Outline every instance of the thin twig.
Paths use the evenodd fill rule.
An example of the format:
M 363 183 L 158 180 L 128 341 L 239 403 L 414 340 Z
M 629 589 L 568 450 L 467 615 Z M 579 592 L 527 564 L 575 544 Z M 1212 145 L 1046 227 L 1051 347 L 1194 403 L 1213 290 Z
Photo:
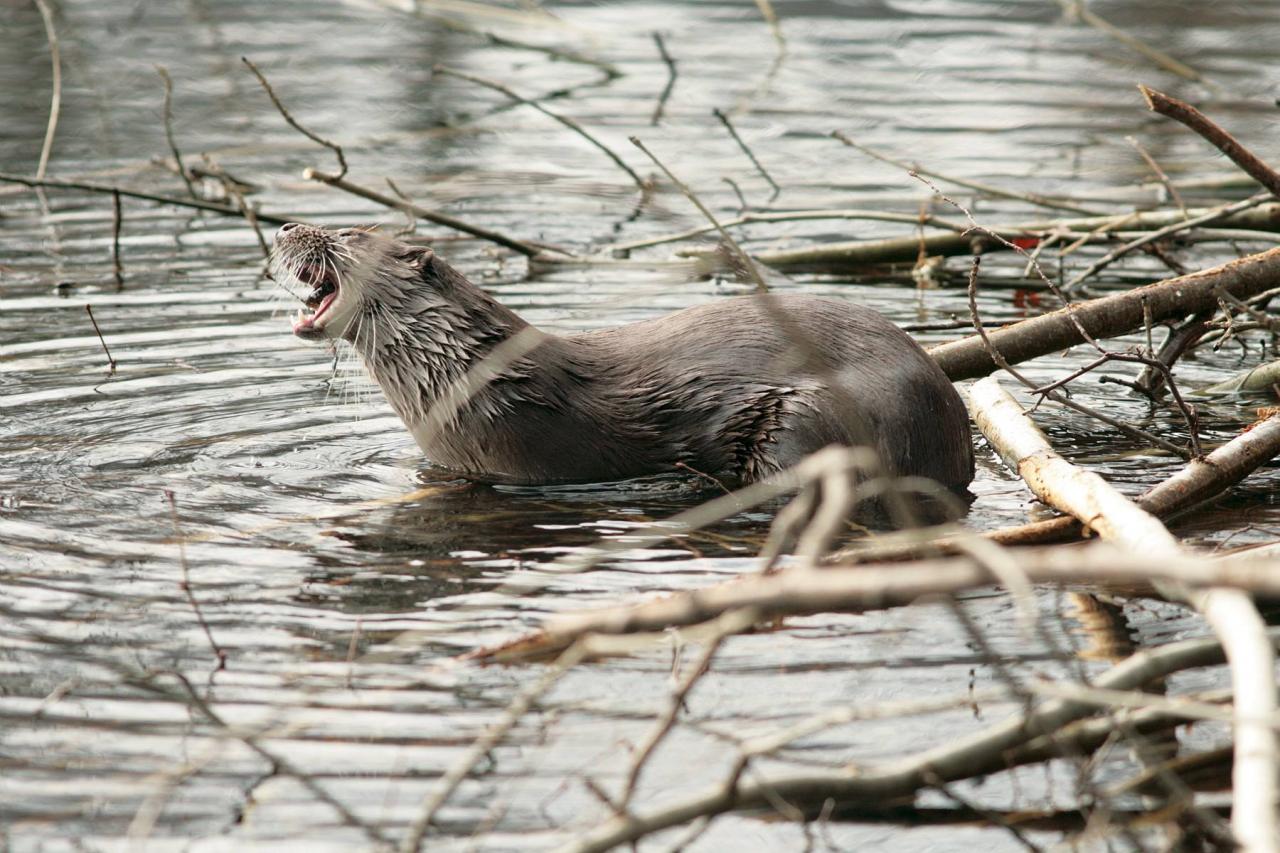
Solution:
M 716 229 L 729 248 L 743 265 L 744 273 L 753 279 L 759 292 L 768 292 L 768 287 L 755 263 L 719 222 L 714 215 L 688 186 L 676 177 L 661 160 L 656 157 L 643 143 L 638 137 L 632 136 L 629 140 L 650 158 L 658 167 L 698 209 Z
M 410 211 L 404 210 L 403 212 L 406 217 L 406 225 L 396 233 L 397 238 L 413 234 L 417 231 L 417 217 L 413 215 Z M 398 186 L 390 177 L 385 177 L 384 179 L 388 186 L 397 197 L 402 201 L 408 204 L 413 204 L 412 200 Z
M 499 720 L 471 745 L 461 757 L 450 767 L 441 780 L 439 787 L 425 798 L 414 820 L 399 846 L 400 853 L 417 853 L 437 813 L 479 761 L 504 738 L 539 698 L 552 688 L 563 675 L 583 660 L 589 650 L 586 642 L 579 640 L 566 649 L 541 677 L 525 688 L 511 701 Z
M 717 489 L 725 494 L 730 494 L 731 490 L 719 479 L 708 473 L 695 468 L 682 461 L 677 461 L 674 466 L 675 468 L 687 471 L 699 478 L 715 486 Z
M 898 160 L 874 150 L 854 141 L 841 131 L 832 131 L 831 136 L 846 145 L 871 157 L 909 172 L 914 172 L 992 196 L 1023 201 L 1039 206 L 1066 211 L 1088 216 L 1096 216 L 1101 214 L 1073 203 L 1052 198 L 1033 193 L 1021 193 L 970 180 L 947 175 Z
M 180 529 L 174 492 L 168 488 L 163 491 L 168 503 L 175 538 L 178 545 L 182 577 L 180 587 L 186 596 L 199 625 L 206 637 L 217 662 L 214 672 L 226 670 L 227 652 L 218 645 L 205 618 L 196 598 L 190 582 L 190 573 L 185 546 L 185 540 Z
M 1220 91 L 1219 87 L 1204 77 L 1199 71 L 1140 40 L 1102 18 L 1088 8 L 1084 0 L 1058 0 L 1065 12 L 1075 15 L 1084 22 L 1103 32 L 1141 54 L 1165 70 L 1185 79 L 1194 81 L 1216 91 Z
M 1193 453 L 1166 440 L 1083 405 L 1055 391 L 1051 391 L 1044 396 L 1059 404 L 1108 424 L 1130 437 L 1161 448 L 1185 460 L 1195 458 Z M 978 274 L 981 256 L 975 255 L 970 272 L 968 290 L 970 314 L 973 325 L 983 343 L 992 362 L 1033 392 L 1038 386 L 1024 374 L 1012 367 L 995 346 L 983 324 L 977 305 L 977 294 Z
M 780 21 L 770 0 L 755 0 L 757 6 L 769 26 L 774 39 L 777 53 L 779 57 L 785 56 L 787 49 L 786 40 L 782 32 Z
M 710 669 L 712 661 L 726 639 L 732 634 L 739 633 L 757 622 L 756 614 L 749 609 L 741 611 L 732 611 L 717 619 L 714 625 L 715 634 L 708 640 L 700 657 L 670 696 L 666 709 L 642 745 L 637 749 L 626 778 L 621 797 L 615 809 L 620 812 L 625 812 L 630 804 L 642 773 L 650 757 L 673 728 L 691 690 Z
M 205 153 L 202 158 L 208 170 L 222 185 L 226 193 L 235 200 L 244 217 L 254 232 L 256 238 L 264 257 L 270 257 L 271 249 L 262 231 L 255 211 L 252 206 L 248 203 L 239 187 L 238 182 L 229 176 L 211 156 Z
M 1027 258 L 1030 267 L 1045 285 L 1064 305 L 1067 317 L 1082 339 L 1101 353 L 1105 351 L 1084 326 L 1077 316 L 1074 306 L 1059 288 L 1053 279 L 1045 273 L 1036 257 L 1027 253 L 1024 248 L 979 223 L 970 210 L 945 194 L 935 185 L 917 172 L 911 172 L 910 175 L 925 184 L 940 198 L 959 210 L 969 222 L 972 230 L 985 234 L 1003 246 Z
M 109 371 L 108 375 L 114 374 L 117 367 L 117 363 L 111 354 L 100 329 L 93 314 L 91 305 L 85 304 L 85 308 L 95 332 L 108 359 L 109 365 Z
M 736 181 L 729 177 L 725 176 L 720 179 L 729 186 L 735 194 L 739 204 L 739 215 L 743 214 L 749 206 L 744 194 Z M 711 226 L 706 226 L 701 233 L 715 229 Z
M 1273 196 L 1269 193 L 1260 193 L 1245 199 L 1220 206 L 1192 219 L 1187 219 L 1141 235 L 1137 238 L 1114 249 L 1073 277 L 1065 284 L 1063 289 L 1068 292 L 1079 286 L 1083 282 L 1115 261 L 1137 249 L 1176 233 L 1187 230 L 1225 218 L 1269 201 Z
M 538 254 L 548 248 L 566 254 L 563 250 L 523 241 L 483 227 L 469 223 L 442 212 L 425 208 L 412 203 L 394 198 L 336 176 L 310 168 L 303 171 L 303 178 L 326 184 L 393 209 L 484 239 L 530 257 Z
M 554 59 L 591 66 L 603 72 L 606 80 L 614 80 L 624 75 L 614 64 L 571 50 L 532 43 L 501 36 L 489 31 L 482 31 L 477 33 L 492 45 L 541 53 Z
M 1098 358 L 1067 376 L 1048 384 L 1031 389 L 1033 393 L 1044 396 L 1091 372 L 1104 364 L 1116 361 L 1141 364 L 1159 373 L 1168 386 L 1175 405 L 1183 416 L 1187 424 L 1193 458 L 1200 459 L 1203 455 L 1198 433 L 1198 415 L 1195 407 L 1185 402 L 1173 379 L 1171 367 L 1160 360 L 1138 354 L 1109 351 L 1104 351 Z
M 156 70 L 162 80 L 164 89 L 163 112 L 163 121 L 165 137 L 175 162 L 177 171 L 192 198 L 199 197 L 184 164 L 183 158 L 177 145 L 173 129 L 172 99 L 173 89 L 171 77 L 165 67 L 156 64 Z
M 1137 152 L 1164 187 L 1185 218 L 1189 218 L 1186 206 L 1179 191 L 1159 164 L 1136 137 L 1129 135 L 1124 138 Z
M 113 272 L 117 289 L 123 289 L 123 271 L 120 247 L 120 239 L 122 227 L 122 210 L 120 192 L 115 190 L 112 194 L 113 224 L 112 247 L 112 254 Z
M 1280 319 L 1275 318 L 1240 300 L 1223 288 L 1219 287 L 1214 290 L 1220 300 L 1251 316 L 1263 327 L 1275 331 L 1280 330 Z
M 656 126 L 662 117 L 666 103 L 672 92 L 678 76 L 676 62 L 670 54 L 667 49 L 661 33 L 655 31 L 652 36 L 661 57 L 668 70 L 668 78 L 655 106 L 650 122 L 650 126 Z
M 623 73 L 613 64 L 567 48 L 548 46 L 497 35 L 489 31 L 479 29 L 470 23 L 447 15 L 432 4 L 411 0 L 408 4 L 398 0 L 375 0 L 376 5 L 392 11 L 417 17 L 431 17 L 433 21 L 450 30 L 480 37 L 491 45 L 540 53 L 553 59 L 593 67 L 603 72 L 605 82 L 622 77 Z M 496 5 L 470 4 L 472 11 L 482 11 L 487 15 L 496 14 L 514 27 L 533 27 L 546 23 L 549 16 L 545 13 L 534 16 L 523 10 L 508 9 L 502 10 Z
M 55 28 L 52 12 L 46 0 L 34 0 L 42 19 L 50 52 L 52 72 L 52 89 L 50 101 L 50 110 L 43 143 L 36 173 L 37 178 L 44 178 L 50 158 L 60 114 L 62 83 L 59 42 Z
M 256 77 L 268 95 L 273 104 L 290 126 L 313 141 L 333 151 L 337 158 L 339 165 L 339 171 L 336 177 L 342 179 L 349 169 L 342 148 L 335 143 L 317 135 L 297 122 L 281 102 L 270 84 L 262 73 L 253 62 L 246 57 L 242 56 L 242 61 Z
M 134 681 L 138 686 L 172 699 L 172 694 L 154 683 L 156 676 L 164 674 L 174 678 L 183 688 L 183 693 L 191 705 L 213 724 L 237 737 L 240 741 L 282 773 L 298 780 L 314 797 L 328 805 L 338 814 L 343 824 L 360 830 L 380 849 L 389 846 L 389 842 L 379 828 L 362 820 L 345 805 L 330 794 L 318 783 L 313 775 L 303 770 L 284 754 L 275 752 L 261 743 L 258 736 L 242 731 L 240 727 L 233 727 L 215 711 L 199 694 L 186 676 L 176 670 L 150 674 L 143 679 Z
M 520 95 L 502 83 L 473 75 L 437 64 L 433 69 L 434 73 L 467 81 L 497 91 L 519 103 L 533 108 L 573 131 L 601 151 L 621 169 L 626 172 L 641 190 L 645 190 L 645 181 L 612 150 L 573 119 L 551 111 L 538 102 Z
M 32 177 L 0 172 L 0 182 L 19 184 L 35 188 L 45 188 L 66 189 L 105 194 L 117 193 L 121 196 L 181 207 L 198 209 L 236 217 L 243 216 L 243 211 L 233 205 L 197 199 L 188 199 L 152 193 L 99 183 Z M 257 212 L 258 221 L 279 225 L 294 221 L 302 221 L 295 217 Z
M 781 193 L 781 188 L 757 158 L 738 133 L 728 117 L 722 110 L 715 108 L 712 113 L 723 125 L 733 139 L 772 188 L 773 192 L 770 198 L 770 202 Z

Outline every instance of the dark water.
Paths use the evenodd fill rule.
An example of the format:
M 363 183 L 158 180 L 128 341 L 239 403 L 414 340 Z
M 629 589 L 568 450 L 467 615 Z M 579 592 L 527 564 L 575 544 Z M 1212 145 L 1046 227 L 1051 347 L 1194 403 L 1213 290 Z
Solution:
M 753 569 L 771 507 L 659 547 L 627 551 L 603 569 L 510 593 L 502 581 L 694 505 L 690 494 L 663 488 L 505 490 L 464 484 L 428 467 L 387 406 L 356 369 L 288 335 L 288 301 L 261 276 L 262 253 L 244 221 L 124 200 L 122 289 L 112 278 L 110 196 L 0 187 L 0 836 L 17 849 L 107 848 L 130 833 L 149 849 L 291 844 L 310 850 L 357 846 L 367 840 L 297 781 L 189 708 L 174 671 L 225 721 L 305 772 L 362 819 L 398 838 L 449 765 L 541 669 L 458 665 L 454 655 L 516 635 L 550 613 L 711 583 Z M 332 168 L 331 154 L 289 130 L 238 58 L 257 61 L 299 119 L 345 147 L 354 181 L 383 190 L 388 176 L 411 198 L 518 236 L 582 250 L 703 224 L 684 199 L 667 187 L 637 217 L 635 186 L 599 152 L 548 118 L 469 83 L 430 77 L 437 62 L 503 81 L 582 122 L 644 175 L 653 170 L 625 138 L 636 133 L 718 211 L 737 210 L 731 177 L 753 205 L 765 205 L 770 189 L 709 112 L 723 107 L 783 189 L 775 209 L 876 208 L 914 214 L 930 194 L 921 184 L 828 138 L 830 130 L 939 170 L 1026 191 L 1071 193 L 1106 211 L 1151 200 L 1146 169 L 1122 137 L 1136 134 L 1175 180 L 1226 174 L 1217 152 L 1141 108 L 1136 81 L 1204 101 L 1207 89 L 1180 81 L 1093 29 L 1065 25 L 1054 2 L 783 2 L 784 62 L 753 3 L 554 5 L 547 10 L 444 7 L 454 25 L 369 4 L 98 1 L 57 4 L 66 89 L 50 174 L 182 195 L 182 184 L 152 161 L 167 157 L 157 64 L 173 74 L 176 138 L 190 166 L 203 154 L 257 188 L 262 209 L 329 223 L 400 222 L 401 217 L 300 178 L 303 167 Z M 834 706 L 955 695 L 997 683 L 992 669 L 945 608 L 925 605 L 889 612 L 792 620 L 782 632 L 734 639 L 690 700 L 688 716 L 644 778 L 639 803 L 656 805 L 716 781 L 734 755 L 726 736 L 758 734 Z M 580 777 L 614 786 L 669 693 L 671 645 L 574 670 L 491 755 L 444 809 L 430 849 L 544 848 L 607 815 Z M 737 284 L 695 279 L 665 246 L 636 254 L 637 263 L 535 271 L 493 247 L 424 225 L 438 251 L 534 323 L 558 331 L 633 321 L 742 289 Z M 1100 3 L 1098 12 L 1207 73 L 1218 87 L 1210 111 L 1273 160 L 1280 7 L 1270 4 Z M 45 34 L 34 6 L 0 2 L 0 171 L 33 173 L 45 127 L 50 79 Z M 803 743 L 795 758 L 831 762 L 889 757 L 958 736 L 1005 713 L 990 706 L 846 726 Z M 1045 407 L 1036 416 L 1057 446 L 1132 492 L 1176 467 L 1070 414 Z M 918 290 L 900 274 L 892 283 L 811 276 L 783 286 L 850 296 L 911 324 L 966 315 L 960 289 Z M 1017 846 L 1000 830 L 835 823 L 828 833 L 841 848 L 881 844 L 903 849 Z M 1189 530 L 1206 541 L 1271 539 L 1280 519 L 1264 472 Z M 1074 664 L 1018 635 L 1007 596 L 993 591 L 966 600 L 993 645 L 1028 675 L 1062 676 Z M 970 794 L 995 807 L 1069 807 L 1073 771 L 1056 765 L 997 779 Z M 980 530 L 1024 519 L 1029 494 L 983 450 L 969 523 Z M 824 239 L 904 235 L 900 224 L 826 221 L 748 227 L 741 232 L 754 250 Z M 694 850 L 801 848 L 798 826 L 731 815 L 716 822 Z M 1167 436 L 1181 436 L 1179 419 L 1087 379 L 1079 397 Z M 1174 610 L 1145 603 L 1126 608 L 1127 630 L 1141 644 L 1198 630 Z M 1179 375 L 1193 388 L 1258 359 L 1257 343 L 1184 362 Z M 1234 435 L 1259 400 L 1210 400 L 1201 406 L 1207 438 Z M 485 42 L 476 29 L 590 54 L 622 72 Z M 667 75 L 649 33 L 662 30 L 680 71 L 660 125 L 649 120 Z M 1034 311 L 1007 286 L 986 291 L 981 308 L 993 323 Z M 1021 202 L 976 201 L 973 212 L 991 223 L 1045 217 Z M 199 611 L 227 663 L 223 672 L 185 594 L 181 543 Z M 1035 378 L 1057 377 L 1086 354 L 1068 353 L 1028 369 Z M 1192 267 L 1263 246 L 1244 244 L 1185 255 Z M 1091 641 L 1071 618 L 1056 641 L 1071 649 Z M 90 304 L 118 366 L 112 373 L 84 308 Z M 1161 275 L 1152 259 L 1123 265 L 1134 278 Z M 1047 615 L 1064 607 L 1063 594 L 1045 589 L 1038 600 Z M 1021 265 L 1006 260 L 987 274 L 1011 282 Z

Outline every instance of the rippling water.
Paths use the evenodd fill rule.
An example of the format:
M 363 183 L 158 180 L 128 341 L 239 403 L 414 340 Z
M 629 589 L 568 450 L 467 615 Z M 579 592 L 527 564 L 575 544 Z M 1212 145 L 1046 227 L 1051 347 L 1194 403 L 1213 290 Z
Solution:
M 243 220 L 123 200 L 122 287 L 114 283 L 110 196 L 0 186 L 0 834 L 19 850 L 147 835 L 158 850 L 197 836 L 239 849 L 253 841 L 341 848 L 365 839 L 292 777 L 190 708 L 177 672 L 225 723 L 247 729 L 364 820 L 397 838 L 444 771 L 541 669 L 462 666 L 454 655 L 518 634 L 548 613 L 715 582 L 753 568 L 772 508 L 745 514 L 660 548 L 633 549 L 592 574 L 551 578 L 517 595 L 502 586 L 560 556 L 693 506 L 698 497 L 671 487 L 504 489 L 466 484 L 428 466 L 381 397 L 350 367 L 288 335 L 288 299 L 263 278 L 261 249 Z M 597 150 L 546 117 L 464 81 L 431 78 L 437 62 L 503 81 L 582 122 L 644 175 L 653 169 L 625 139 L 636 133 L 718 211 L 738 209 L 732 178 L 751 205 L 768 204 L 769 187 L 709 112 L 723 107 L 782 188 L 775 209 L 842 207 L 917 212 L 930 193 L 917 182 L 828 138 L 830 130 L 939 170 L 1026 191 L 1071 193 L 1104 210 L 1151 199 L 1145 168 L 1122 137 L 1136 134 L 1175 179 L 1224 174 L 1215 151 L 1143 109 L 1132 84 L 1141 81 L 1202 100 L 1206 89 L 1176 80 L 1097 31 L 1064 23 L 1054 2 L 779 2 L 788 51 L 782 61 L 753 3 L 569 5 L 420 19 L 374 4 L 206 2 L 159 4 L 70 0 L 56 5 L 66 84 L 50 174 L 183 195 L 184 187 L 155 162 L 167 157 L 157 64 L 173 75 L 175 135 L 189 165 L 211 161 L 252 186 L 263 210 L 327 223 L 402 222 L 399 216 L 300 178 L 303 167 L 332 168 L 332 155 L 289 130 L 239 59 L 252 57 L 301 121 L 345 146 L 353 180 L 383 190 L 388 176 L 411 198 L 515 235 L 581 250 L 703 224 L 682 196 L 665 186 L 638 215 L 636 187 Z M 644 778 L 641 801 L 657 804 L 714 781 L 732 757 L 726 735 L 759 732 L 836 704 L 954 694 L 993 682 L 993 670 L 944 608 L 926 605 L 889 612 L 792 620 L 783 631 L 734 639 L 689 702 L 689 717 Z M 491 755 L 443 811 L 430 849 L 545 848 L 606 815 L 579 778 L 614 784 L 667 696 L 674 651 L 667 648 L 575 669 Z M 558 331 L 637 320 L 742 289 L 736 284 L 698 279 L 664 247 L 635 253 L 639 263 L 529 271 L 522 260 L 439 228 L 419 225 L 440 253 L 534 323 Z M 1270 4 L 1100 3 L 1100 13 L 1206 72 L 1219 87 L 1212 114 L 1271 156 L 1278 72 L 1265 46 L 1280 36 L 1280 8 Z M 50 76 L 44 31 L 34 6 L 0 2 L 0 171 L 33 173 L 47 116 Z M 805 743 L 798 760 L 876 759 L 964 733 L 1003 713 L 994 707 L 842 728 Z M 1133 492 L 1175 468 L 1071 415 L 1046 408 L 1036 415 L 1057 445 Z M 966 316 L 961 289 L 918 290 L 902 275 L 887 280 L 802 276 L 784 287 L 856 297 L 905 325 Z M 1264 472 L 1189 531 L 1208 541 L 1268 537 L 1280 521 Z M 837 824 L 829 832 L 840 846 L 892 844 L 896 849 L 1015 844 L 998 830 Z M 1037 674 L 1061 674 L 1068 661 L 1017 636 L 1006 596 L 990 591 L 966 602 L 998 650 Z M 968 523 L 986 529 L 1025 518 L 1028 493 L 984 450 Z M 904 233 L 901 225 L 826 221 L 744 228 L 751 248 Z M 801 846 L 798 826 L 726 816 L 694 845 L 700 850 Z M 1069 802 L 1069 769 L 998 779 L 971 795 L 1031 807 Z M 1166 435 L 1181 435 L 1179 419 L 1089 381 L 1079 395 Z M 1120 631 L 1147 642 L 1195 630 L 1174 609 L 1132 606 Z M 1179 368 L 1189 386 L 1211 383 L 1260 353 L 1207 353 Z M 1203 401 L 1207 437 L 1234 435 L 1258 400 Z M 477 29 L 570 49 L 611 64 L 617 71 L 486 41 Z M 1002 285 L 983 294 L 982 311 L 994 322 L 1025 315 L 1027 294 Z M 660 28 L 680 72 L 659 125 L 649 120 L 668 75 L 650 35 Z M 974 213 L 990 223 L 1044 218 L 1020 202 L 975 202 Z M 1057 376 L 1084 356 L 1072 352 L 1036 363 L 1032 376 Z M 1133 279 L 1161 275 L 1149 258 L 1123 265 Z M 90 305 L 117 366 L 112 370 L 84 307 Z M 1191 267 L 1231 256 L 1230 249 L 1187 255 Z M 1020 265 L 1009 260 L 987 274 L 1011 283 Z M 1058 612 L 1063 595 L 1043 590 L 1043 612 Z M 1080 631 L 1055 638 L 1068 648 L 1087 643 Z M 210 635 L 227 664 L 218 672 Z

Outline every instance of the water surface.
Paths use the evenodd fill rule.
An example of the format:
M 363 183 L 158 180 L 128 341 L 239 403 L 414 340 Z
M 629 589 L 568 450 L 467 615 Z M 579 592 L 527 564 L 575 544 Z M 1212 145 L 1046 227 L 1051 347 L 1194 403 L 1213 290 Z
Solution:
M 243 728 L 386 836 L 399 837 L 444 771 L 542 668 L 459 665 L 454 656 L 517 635 L 551 613 L 709 584 L 752 569 L 775 505 L 654 548 L 634 548 L 589 574 L 541 578 L 540 565 L 692 506 L 699 498 L 676 488 L 498 489 L 465 483 L 426 464 L 387 405 L 354 368 L 288 335 L 289 299 L 263 278 L 261 249 L 244 220 L 124 200 L 121 288 L 113 279 L 109 196 L 0 187 L 0 815 L 3 835 L 15 849 L 103 848 L 132 832 L 158 851 L 197 838 L 238 850 L 253 842 L 343 848 L 368 840 L 292 777 L 193 710 L 176 672 L 226 724 Z M 914 214 L 931 195 L 918 181 L 830 140 L 834 128 L 904 160 L 1024 191 L 1073 194 L 1110 211 L 1151 198 L 1147 171 L 1123 137 L 1137 135 L 1175 179 L 1226 173 L 1216 151 L 1141 108 L 1136 81 L 1194 98 L 1269 157 L 1277 72 L 1263 46 L 1280 37 L 1280 8 L 1267 4 L 1100 3 L 1099 13 L 1211 75 L 1222 94 L 1174 78 L 1095 30 L 1064 23 L 1054 2 L 781 2 L 785 60 L 753 4 L 637 2 L 455 17 L 470 27 L 589 54 L 621 72 L 486 41 L 467 29 L 369 4 L 206 2 L 159 4 L 69 0 L 57 6 L 66 91 L 49 173 L 183 195 L 166 159 L 157 64 L 173 75 L 175 135 L 189 165 L 202 157 L 253 186 L 262 209 L 322 223 L 402 223 L 403 217 L 300 178 L 304 167 L 333 168 L 332 155 L 289 129 L 239 60 L 251 56 L 302 122 L 344 145 L 354 181 L 385 191 L 387 177 L 411 198 L 515 235 L 581 251 L 703 224 L 686 200 L 665 184 L 638 216 L 635 185 L 597 150 L 553 121 L 494 92 L 430 73 L 441 62 L 504 82 L 582 122 L 644 176 L 655 170 L 626 140 L 636 133 L 720 213 L 739 208 L 731 178 L 751 205 L 769 205 L 770 188 L 710 113 L 723 108 L 783 189 L 773 209 L 876 208 Z M 892 611 L 791 620 L 781 631 L 733 639 L 689 701 L 688 716 L 643 779 L 639 803 L 660 804 L 716 781 L 733 759 L 731 736 L 761 733 L 839 704 L 951 695 L 999 683 L 990 663 L 943 606 L 924 605 Z M 581 779 L 615 786 L 668 694 L 672 664 L 696 654 L 670 645 L 573 670 L 487 759 L 444 809 L 430 849 L 544 849 L 607 816 Z M 734 282 L 692 279 L 667 246 L 635 253 L 634 263 L 529 271 L 521 258 L 438 227 L 418 226 L 441 254 L 531 321 L 550 330 L 581 330 L 641 319 L 744 289 Z M 44 130 L 50 80 L 44 29 L 32 6 L 0 4 L 0 171 L 33 173 Z M 964 734 L 1006 713 L 992 706 L 844 727 L 803 742 L 792 758 L 825 763 L 891 757 Z M 1058 447 L 1133 493 L 1152 485 L 1178 465 L 1049 406 L 1035 415 Z M 847 295 L 910 325 L 967 316 L 961 289 L 919 289 L 901 272 L 870 277 L 798 276 L 780 288 Z M 1027 678 L 1075 672 L 1067 650 L 1089 643 L 1077 619 L 1051 620 L 1052 648 L 1021 638 L 1004 594 L 986 590 L 964 602 L 995 650 Z M 1272 471 L 1254 478 L 1187 531 L 1208 542 L 1269 539 L 1280 522 Z M 842 848 L 885 843 L 901 849 L 1018 846 L 999 829 L 831 823 L 826 834 Z M 992 807 L 1070 807 L 1073 770 L 1057 765 L 999 777 L 967 793 Z M 983 447 L 968 525 L 981 530 L 1023 520 L 1032 508 L 1027 491 Z M 742 228 L 748 248 L 903 234 L 902 225 L 831 220 Z M 729 815 L 693 844 L 697 850 L 799 848 L 799 826 Z M 1160 643 L 1201 629 L 1176 609 L 1137 601 L 1122 609 L 1121 638 Z M 1177 416 L 1087 379 L 1077 394 L 1159 434 L 1183 438 Z M 1178 375 L 1194 388 L 1258 359 L 1257 341 L 1183 362 Z M 1260 400 L 1204 400 L 1206 439 L 1233 436 Z M 1034 312 L 1024 291 L 988 287 L 980 306 L 992 323 Z M 986 222 L 1042 219 L 1031 205 L 956 195 Z M 680 71 L 659 125 L 649 121 L 668 74 L 650 35 L 658 27 Z M 1141 257 L 1118 268 L 1114 284 L 1160 277 L 1158 262 Z M 1089 355 L 1071 351 L 1028 368 L 1034 378 L 1056 377 Z M 1264 246 L 1243 244 L 1182 253 L 1192 268 Z M 988 264 L 992 285 L 1022 277 L 1013 259 Z M 1065 608 L 1064 593 L 1043 589 L 1037 601 L 1047 616 Z M 117 366 L 111 371 L 84 307 L 91 305 Z M 540 576 L 533 590 L 512 594 L 507 579 Z M 1197 690 L 1221 679 L 1195 675 L 1172 685 Z M 934 343 L 961 333 L 936 330 L 917 337 Z

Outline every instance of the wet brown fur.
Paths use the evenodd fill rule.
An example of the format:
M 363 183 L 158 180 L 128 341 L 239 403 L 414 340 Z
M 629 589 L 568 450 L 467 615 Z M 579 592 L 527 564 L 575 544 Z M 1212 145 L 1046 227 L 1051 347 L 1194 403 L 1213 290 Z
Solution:
M 836 298 L 792 294 L 725 298 L 655 319 L 566 337 L 540 333 L 535 348 L 509 365 L 465 403 L 442 429 L 422 430 L 428 412 L 497 345 L 529 325 L 428 250 L 355 231 L 361 235 L 337 254 L 360 258 L 374 240 L 381 257 L 350 272 L 341 287 L 361 302 L 343 332 L 432 461 L 479 479 L 525 484 L 606 481 L 677 470 L 677 462 L 729 482 L 750 482 L 788 466 L 829 443 L 873 445 L 890 473 L 928 477 L 954 489 L 968 485 L 974 469 L 967 415 L 960 398 L 941 370 L 908 335 L 873 310 Z M 298 234 L 313 253 L 317 234 Z M 277 254 L 291 251 L 283 233 L 277 240 Z M 799 347 L 786 332 L 803 332 Z

